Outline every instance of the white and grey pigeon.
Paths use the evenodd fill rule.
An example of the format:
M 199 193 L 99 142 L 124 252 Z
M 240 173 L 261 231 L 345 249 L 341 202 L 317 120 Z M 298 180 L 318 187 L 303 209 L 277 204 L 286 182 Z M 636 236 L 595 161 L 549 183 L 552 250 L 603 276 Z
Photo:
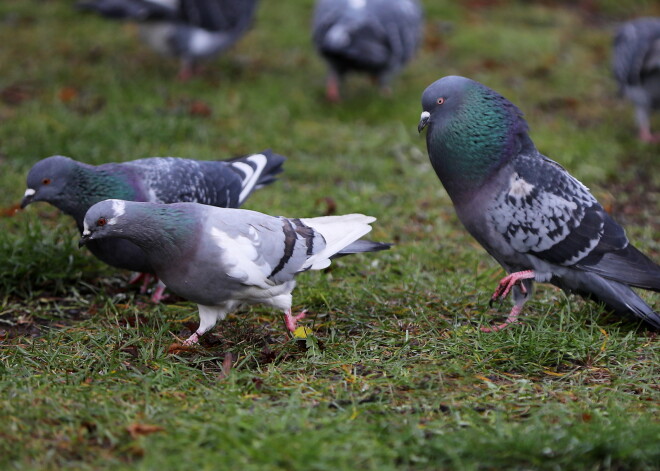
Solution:
M 660 18 L 640 18 L 625 23 L 618 29 L 614 41 L 613 68 L 615 77 L 618 82 L 621 93 L 635 105 L 635 111 L 640 139 L 647 142 L 660 142 L 660 137 L 651 133 L 651 114 L 654 109 L 660 108 Z
M 65 156 L 51 156 L 36 163 L 29 172 L 27 178 L 27 189 L 21 204 L 22 208 L 33 202 L 40 201 L 48 202 L 75 219 L 78 229 L 82 234 L 84 216 L 89 208 L 97 202 L 112 198 L 159 203 L 194 202 L 223 207 L 239 207 L 253 191 L 275 181 L 275 175 L 281 172 L 285 158 L 268 150 L 260 153 L 225 161 L 205 161 L 168 157 L 154 157 L 119 163 L 109 163 L 95 166 L 79 162 Z M 91 243 L 87 245 L 91 252 L 102 261 L 112 266 L 145 274 L 154 274 L 154 269 L 143 251 L 137 246 L 129 241 L 121 239 L 110 239 Z M 163 288 L 161 284 L 153 294 L 152 300 L 156 302 L 162 300 Z M 151 278 L 145 275 L 143 290 Z
M 327 62 L 330 68 L 325 91 L 329 101 L 338 101 L 340 97 L 340 84 L 345 74 L 351 71 L 367 73 L 377 80 L 382 89 L 389 91 L 389 85 L 392 78 L 413 56 L 421 42 L 423 23 L 423 16 L 421 6 L 417 0 L 318 0 L 314 14 L 312 37 L 317 49 Z
M 151 48 L 162 54 L 179 58 L 181 63 L 179 79 L 188 80 L 194 73 L 199 60 L 209 58 L 219 54 L 235 44 L 247 31 L 252 23 L 258 0 L 87 0 L 77 3 L 77 7 L 82 10 L 94 11 L 107 18 L 134 21 L 139 24 L 141 37 Z
M 265 304 L 284 311 L 287 329 L 293 332 L 305 312 L 294 316 L 291 312 L 292 292 L 296 284 L 295 276 L 301 272 L 326 268 L 334 256 L 387 249 L 389 245 L 359 239 L 370 231 L 375 218 L 359 214 L 299 219 L 271 216 L 248 210 L 218 208 L 194 203 L 180 203 L 168 205 L 117 200 L 106 200 L 91 207 L 85 217 L 81 245 L 112 239 L 128 240 L 141 248 L 160 279 L 176 294 L 198 304 L 200 319 L 199 328 L 185 341 L 186 345 L 193 344 L 218 321 L 243 304 Z
M 585 186 L 558 164 L 539 153 L 528 134 L 528 126 L 519 109 L 500 94 L 478 82 L 460 76 L 449 76 L 437 80 L 423 92 L 421 118 L 417 130 L 427 129 L 426 139 L 429 156 L 434 169 L 451 198 L 459 218 L 469 232 L 510 274 L 501 281 L 491 300 L 504 299 L 512 290 L 515 304 L 506 322 L 500 326 L 481 329 L 488 331 L 499 330 L 515 320 L 531 293 L 533 282 L 549 282 L 563 289 L 601 302 L 617 313 L 633 314 L 656 328 L 660 328 L 660 316 L 635 293 L 631 286 L 660 292 L 660 267 L 630 244 L 623 228 L 610 217 Z

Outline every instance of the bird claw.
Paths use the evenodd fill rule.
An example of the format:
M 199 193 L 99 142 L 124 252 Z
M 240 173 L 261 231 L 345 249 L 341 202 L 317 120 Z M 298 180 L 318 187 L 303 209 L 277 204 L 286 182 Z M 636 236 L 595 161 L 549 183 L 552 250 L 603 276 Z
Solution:
M 199 339 L 199 335 L 195 332 L 183 342 L 183 346 L 191 346 L 197 344 Z
M 480 327 L 480 331 L 487 333 L 497 332 L 504 329 L 510 325 L 520 323 L 518 320 L 518 316 L 522 310 L 522 305 L 514 305 L 507 318 L 503 324 L 496 325 L 489 327 Z
M 305 317 L 307 313 L 307 310 L 303 310 L 302 312 L 297 315 L 293 316 L 290 310 L 285 313 L 285 323 L 288 330 L 293 333 L 297 327 L 297 322 Z
M 520 289 L 523 294 L 527 294 L 527 289 L 522 282 L 524 280 L 534 278 L 535 274 L 533 270 L 527 270 L 523 271 L 512 273 L 501 279 L 498 286 L 492 296 L 489 303 L 489 307 L 492 307 L 492 303 L 498 300 L 502 300 L 506 298 L 514 286 L 519 285 Z

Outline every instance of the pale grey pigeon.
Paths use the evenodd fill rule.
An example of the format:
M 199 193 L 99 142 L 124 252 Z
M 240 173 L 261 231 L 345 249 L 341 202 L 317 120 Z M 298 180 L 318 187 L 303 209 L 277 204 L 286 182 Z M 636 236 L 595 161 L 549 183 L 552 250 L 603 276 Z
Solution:
M 631 286 L 660 292 L 660 267 L 630 244 L 622 227 L 613 220 L 585 187 L 558 164 L 539 153 L 528 134 L 528 125 L 515 105 L 488 87 L 464 77 L 447 76 L 431 84 L 422 95 L 422 112 L 418 130 L 427 129 L 426 141 L 430 160 L 438 176 L 451 198 L 459 218 L 469 232 L 510 274 L 501 281 L 491 300 L 504 299 L 512 289 L 515 303 L 506 323 L 483 331 L 499 330 L 515 320 L 531 293 L 533 282 L 549 282 L 563 289 L 602 302 L 615 312 L 634 314 L 656 328 L 660 328 L 660 316 L 633 291 Z
M 251 25 L 255 12 L 258 0 L 90 0 L 77 3 L 77 7 L 82 10 L 94 11 L 108 18 L 139 22 L 141 38 L 154 50 L 162 54 L 177 57 L 181 62 L 179 78 L 185 80 L 191 77 L 199 60 L 217 55 L 230 47 L 244 35 Z
M 375 218 L 359 214 L 299 219 L 275 217 L 252 211 L 220 208 L 193 203 L 178 203 L 169 205 L 118 200 L 106 200 L 91 207 L 85 216 L 81 244 L 117 239 L 131 241 L 143 250 L 158 276 L 170 290 L 182 297 L 198 304 L 200 319 L 199 329 L 186 340 L 185 345 L 196 343 L 199 337 L 242 304 L 265 304 L 284 311 L 287 328 L 295 332 L 297 321 L 304 317 L 304 312 L 295 316 L 291 314 L 292 296 L 296 274 L 312 269 L 317 270 L 329 267 L 332 256 L 388 249 L 389 245 L 359 239 L 370 231 Z
M 423 18 L 422 10 L 417 0 L 318 0 L 314 14 L 312 38 L 317 49 L 327 62 L 330 68 L 326 86 L 326 96 L 331 101 L 338 101 L 340 97 L 340 83 L 347 72 L 354 71 L 367 73 L 376 79 L 381 87 L 387 91 L 392 77 L 411 59 L 419 46 L 422 38 Z
M 113 198 L 163 203 L 186 202 L 197 202 L 220 207 L 239 207 L 253 191 L 274 181 L 277 174 L 281 172 L 285 158 L 268 150 L 261 153 L 226 161 L 205 161 L 168 157 L 154 157 L 119 163 L 109 163 L 97 166 L 85 164 L 63 156 L 51 156 L 36 163 L 29 172 L 27 178 L 27 189 L 21 204 L 23 208 L 32 202 L 43 201 L 50 203 L 75 219 L 78 229 L 82 234 L 84 216 L 90 207 L 100 201 Z M 88 248 L 97 258 L 112 266 L 145 274 L 153 274 L 154 270 L 146 256 L 139 247 L 129 241 L 121 239 L 109 239 L 88 244 Z M 160 301 L 164 289 L 161 285 L 153 294 L 152 299 L 156 302 Z M 148 275 L 145 279 L 145 289 L 149 279 Z
M 618 82 L 621 93 L 634 104 L 640 139 L 647 142 L 660 142 L 660 137 L 652 135 L 651 128 L 651 114 L 654 109 L 660 108 L 660 18 L 640 18 L 635 20 L 624 23 L 617 31 L 614 42 L 613 67 L 615 77 Z

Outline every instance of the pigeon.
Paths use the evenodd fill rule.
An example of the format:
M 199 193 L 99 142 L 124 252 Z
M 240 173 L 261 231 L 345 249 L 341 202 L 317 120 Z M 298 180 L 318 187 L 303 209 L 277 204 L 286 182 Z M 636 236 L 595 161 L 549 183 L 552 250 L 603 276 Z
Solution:
M 528 134 L 528 126 L 519 109 L 500 94 L 478 82 L 460 76 L 447 76 L 431 84 L 422 94 L 422 112 L 418 127 L 419 132 L 427 128 L 426 140 L 429 157 L 435 171 L 450 197 L 460 220 L 468 231 L 509 274 L 502 279 L 490 302 L 503 299 L 512 291 L 515 304 L 504 324 L 481 330 L 496 331 L 515 321 L 531 294 L 533 282 L 548 282 L 563 289 L 603 303 L 617 314 L 634 314 L 655 328 L 660 328 L 660 317 L 630 287 L 660 291 L 660 267 L 630 244 L 623 228 L 612 219 L 585 186 L 572 176 L 562 167 L 539 152 Z
M 613 65 L 614 76 L 618 82 L 621 94 L 634 103 L 636 110 L 636 119 L 638 126 L 640 139 L 646 142 L 660 142 L 660 136 L 651 134 L 650 118 L 652 110 L 660 108 L 660 18 L 640 18 L 635 20 L 624 23 L 617 31 L 614 42 Z
M 186 202 L 195 202 L 224 207 L 239 207 L 254 190 L 273 182 L 277 174 L 281 172 L 284 157 L 268 150 L 261 153 L 226 161 L 205 161 L 168 157 L 152 157 L 121 163 L 109 163 L 97 166 L 85 164 L 64 156 L 51 156 L 36 163 L 29 172 L 27 178 L 27 189 L 21 203 L 22 208 L 35 201 L 46 201 L 74 218 L 78 228 L 82 234 L 84 216 L 90 207 L 100 201 L 113 198 L 163 203 Z M 86 244 L 90 251 L 102 261 L 112 266 L 144 274 L 154 274 L 154 269 L 141 249 L 129 241 L 121 239 L 110 239 Z M 153 294 L 152 301 L 159 302 L 162 298 L 164 287 L 160 285 Z M 136 278 L 144 278 L 144 290 L 150 279 L 150 275 Z
M 199 60 L 217 55 L 230 47 L 244 35 L 251 25 L 258 0 L 87 0 L 77 3 L 77 7 L 82 10 L 93 11 L 107 18 L 139 22 L 141 37 L 150 47 L 161 54 L 173 56 L 180 59 L 181 65 L 178 78 L 186 81 L 194 75 Z
M 329 101 L 337 102 L 340 98 L 340 83 L 346 73 L 350 71 L 364 72 L 371 75 L 385 92 L 389 92 L 389 84 L 392 78 L 412 57 L 421 43 L 423 20 L 422 10 L 417 0 L 319 0 L 316 6 L 312 28 L 312 38 L 316 48 L 327 62 L 330 69 L 326 85 L 326 95 Z
M 310 219 L 275 217 L 249 210 L 220 208 L 194 203 L 159 204 L 112 199 L 100 202 L 91 207 L 85 216 L 81 244 L 85 244 L 118 238 L 131 241 L 143 250 L 158 276 L 173 293 L 198 304 L 200 320 L 199 328 L 185 341 L 185 345 L 193 344 L 218 321 L 243 304 L 265 304 L 284 311 L 286 327 L 294 333 L 298 321 L 305 316 L 305 311 L 295 316 L 291 313 L 292 295 L 296 274 L 309 270 L 319 270 L 330 266 L 332 256 L 388 249 L 391 245 L 359 239 L 370 231 L 375 218 L 359 214 L 319 217 Z

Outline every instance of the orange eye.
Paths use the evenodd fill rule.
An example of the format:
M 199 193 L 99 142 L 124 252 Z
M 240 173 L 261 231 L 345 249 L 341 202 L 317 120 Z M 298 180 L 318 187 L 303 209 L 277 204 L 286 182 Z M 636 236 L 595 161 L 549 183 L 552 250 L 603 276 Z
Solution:
M 96 225 L 100 227 L 106 225 L 107 221 L 104 217 L 98 219 Z
M 445 98 L 443 97 L 439 97 L 437 100 L 437 104 L 440 105 L 444 104 L 445 100 Z
M 49 185 L 51 183 L 51 179 L 49 178 L 45 178 L 42 180 L 42 184 L 45 185 Z

